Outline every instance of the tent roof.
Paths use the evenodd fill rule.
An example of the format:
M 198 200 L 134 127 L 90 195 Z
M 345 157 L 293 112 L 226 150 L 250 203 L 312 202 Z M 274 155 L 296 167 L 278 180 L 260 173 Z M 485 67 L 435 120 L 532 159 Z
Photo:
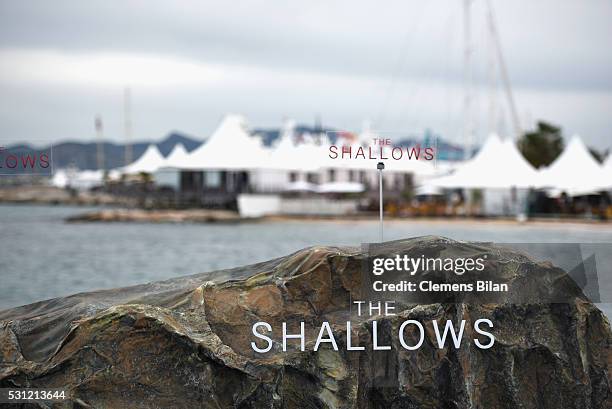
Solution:
M 320 154 L 312 143 L 304 143 L 297 146 L 294 142 L 294 134 L 292 122 L 287 122 L 282 134 L 279 142 L 271 152 L 268 166 L 273 169 L 304 171 L 308 172 L 315 171 L 319 168 L 320 161 L 316 159 Z
M 230 170 L 241 170 L 267 168 L 269 167 L 270 152 L 262 146 L 259 139 L 250 136 L 247 130 L 247 122 L 243 116 L 235 114 L 229 114 L 224 117 L 219 125 L 205 143 L 193 151 L 179 168 L 189 170 L 213 170 L 217 169 Z
M 187 161 L 189 154 L 186 149 L 182 143 L 177 143 L 169 154 L 166 158 L 163 167 L 166 168 L 178 168 Z
M 164 165 L 165 160 L 159 151 L 156 145 L 150 144 L 145 151 L 137 160 L 126 166 L 121 169 L 122 172 L 128 174 L 135 174 L 143 172 L 150 173 L 157 171 L 160 167 Z
M 612 184 L 612 153 L 610 153 L 604 162 L 602 166 L 604 174 L 604 177 L 611 181 Z M 610 187 L 611 186 L 606 187 L 609 189 Z
M 593 193 L 604 189 L 612 185 L 612 180 L 608 177 L 606 177 L 604 169 L 595 159 L 591 154 L 579 136 L 575 135 L 557 159 L 549 166 L 541 171 L 539 182 L 539 186 L 553 188 L 575 195 Z
M 475 157 L 458 166 L 454 173 L 431 181 L 432 186 L 455 188 L 502 188 L 515 187 L 522 188 L 531 187 L 537 184 L 538 173 L 523 157 L 512 140 L 502 141 L 498 135 L 491 134 Z

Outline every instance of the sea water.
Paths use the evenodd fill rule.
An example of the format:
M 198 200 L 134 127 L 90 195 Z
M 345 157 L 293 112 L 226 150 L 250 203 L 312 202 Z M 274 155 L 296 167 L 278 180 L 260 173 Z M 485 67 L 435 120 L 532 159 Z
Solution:
M 7 308 L 84 291 L 125 286 L 259 262 L 286 255 L 308 246 L 319 245 L 355 245 L 378 240 L 378 225 L 376 221 L 278 221 L 235 224 L 222 224 L 86 223 L 66 223 L 64 218 L 94 209 L 81 207 L 25 205 L 0 205 L 0 228 L 2 240 L 0 248 L 0 309 Z M 425 235 L 439 235 L 455 239 L 512 243 L 560 242 L 571 243 L 612 243 L 612 229 L 610 225 L 594 224 L 543 223 L 523 224 L 498 222 L 492 223 L 472 222 L 402 220 L 387 222 L 385 226 L 385 241 Z M 600 284 L 612 282 L 612 276 L 599 277 Z M 609 275 L 609 268 L 603 272 Z

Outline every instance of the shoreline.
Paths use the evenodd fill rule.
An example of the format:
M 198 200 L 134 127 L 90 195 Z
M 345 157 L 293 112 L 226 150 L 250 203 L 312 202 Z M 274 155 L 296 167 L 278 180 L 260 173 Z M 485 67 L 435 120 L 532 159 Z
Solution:
M 151 223 L 220 223 L 287 222 L 303 222 L 322 221 L 339 223 L 350 222 L 378 222 L 378 212 L 341 215 L 269 215 L 256 218 L 243 218 L 236 211 L 216 209 L 202 209 L 198 208 L 186 209 L 156 208 L 147 209 L 140 207 L 134 199 L 121 198 L 98 192 L 73 192 L 48 186 L 38 186 L 24 190 L 11 186 L 0 187 L 0 205 L 17 206 L 72 206 L 76 207 L 103 206 L 98 212 L 84 211 L 68 218 L 68 222 L 128 222 Z M 513 216 L 438 216 L 394 217 L 385 215 L 385 224 L 396 223 L 458 224 L 481 225 L 527 225 L 532 226 L 571 225 L 608 227 L 612 224 L 612 220 L 602 220 L 593 218 L 564 216 L 550 217 L 538 215 L 520 222 Z
M 162 210 L 158 209 L 150 210 L 135 208 L 113 208 L 81 213 L 65 218 L 69 223 L 115 222 L 154 223 L 230 223 L 234 224 L 245 223 L 273 223 L 296 222 L 307 223 L 311 222 L 354 223 L 378 223 L 378 217 L 371 214 L 338 216 L 310 215 L 270 215 L 257 218 L 244 218 L 234 211 L 211 209 L 200 209 Z M 536 217 L 522 222 L 510 217 L 425 217 L 403 218 L 386 216 L 385 224 L 389 225 L 410 223 L 434 225 L 447 224 L 472 226 L 477 225 L 506 226 L 533 226 L 537 227 L 558 226 L 576 226 L 608 229 L 612 224 L 610 220 L 604 220 L 573 218 L 550 218 Z
M 395 217 L 385 216 L 384 223 L 387 224 L 401 223 L 438 224 L 464 224 L 468 225 L 479 224 L 483 225 L 487 224 L 496 225 L 530 225 L 534 226 L 555 225 L 583 225 L 609 227 L 612 225 L 612 220 L 603 220 L 572 218 L 531 218 L 524 221 L 518 221 L 511 217 Z M 262 218 L 267 221 L 277 222 L 290 221 L 301 221 L 305 222 L 312 221 L 349 222 L 378 222 L 378 216 L 370 216 L 366 215 L 362 216 L 331 217 L 323 216 L 288 216 L 281 215 L 277 216 L 267 216 Z

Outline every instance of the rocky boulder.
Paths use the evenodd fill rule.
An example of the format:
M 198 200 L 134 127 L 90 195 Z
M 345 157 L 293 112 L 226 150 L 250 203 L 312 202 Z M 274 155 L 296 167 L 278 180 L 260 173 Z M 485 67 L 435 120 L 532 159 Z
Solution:
M 587 298 L 578 293 L 563 303 L 467 302 L 401 305 L 394 316 L 357 316 L 351 301 L 365 299 L 362 270 L 367 254 L 358 248 L 314 247 L 269 262 L 131 287 L 80 294 L 0 311 L 0 387 L 65 388 L 69 399 L 56 407 L 110 408 L 442 408 L 550 408 L 603 409 L 612 407 L 611 381 L 612 335 L 608 320 Z M 377 249 L 382 254 L 421 252 L 425 249 L 432 254 L 486 254 L 490 264 L 503 271 L 504 281 L 517 283 L 528 276 L 545 285 L 572 286 L 564 272 L 548 263 L 539 263 L 524 254 L 490 244 L 457 242 L 436 236 L 385 243 Z M 495 343 L 490 349 L 477 349 L 472 341 L 439 348 L 431 321 L 466 320 L 466 339 L 474 338 L 473 320 L 482 318 L 492 320 Z M 405 320 L 418 320 L 426 327 L 422 347 L 413 351 L 401 347 L 398 332 Z M 271 351 L 260 354 L 253 349 L 253 326 L 257 322 L 267 322 L 273 330 Z M 283 352 L 281 338 L 283 322 L 294 334 L 303 322 L 306 338 L 304 352 L 295 341 Z M 329 322 L 339 350 L 325 342 L 316 352 L 313 346 L 324 322 Z M 375 338 L 392 349 L 374 352 L 372 344 Z M 364 347 L 364 351 L 347 351 L 347 341 Z M 416 333 L 408 331 L 405 338 L 415 344 Z M 377 336 L 373 336 L 375 320 Z

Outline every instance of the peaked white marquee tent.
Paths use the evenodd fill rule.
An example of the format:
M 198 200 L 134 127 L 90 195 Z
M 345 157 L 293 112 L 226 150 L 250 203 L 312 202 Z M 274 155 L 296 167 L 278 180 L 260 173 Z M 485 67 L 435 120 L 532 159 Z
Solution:
M 538 172 L 523 157 L 512 140 L 502 141 L 498 135 L 492 134 L 487 140 L 475 157 L 458 166 L 454 173 L 431 181 L 432 186 L 448 188 L 512 188 L 527 188 L 537 186 Z
M 610 181 L 612 181 L 612 153 L 610 153 L 604 162 L 602 167 L 603 167 L 604 174 L 606 178 Z
M 270 151 L 264 148 L 259 139 L 249 136 L 246 119 L 240 115 L 234 114 L 228 114 L 222 120 L 218 127 L 203 145 L 191 152 L 182 164 L 178 168 L 182 170 L 248 170 L 265 168 L 270 166 Z
M 318 170 L 320 161 L 317 157 L 321 155 L 314 151 L 315 146 L 311 143 L 304 143 L 300 145 L 295 145 L 294 130 L 294 123 L 291 121 L 287 121 L 278 143 L 271 152 L 268 164 L 269 169 L 274 169 L 292 171 L 297 171 L 312 172 Z
M 606 175 L 605 168 L 600 165 L 591 154 L 579 136 L 575 135 L 558 158 L 549 166 L 540 172 L 538 183 L 541 188 L 550 188 L 565 192 L 571 195 L 580 195 L 594 193 L 612 187 L 612 180 L 609 174 Z
M 189 154 L 182 143 L 177 143 L 173 148 L 171 152 L 167 156 L 163 165 L 164 168 L 179 168 L 182 164 L 186 162 Z
M 119 170 L 125 174 L 137 174 L 142 172 L 153 173 L 162 167 L 166 161 L 159 151 L 156 145 L 152 144 L 147 147 L 147 148 L 143 154 L 137 160 Z

